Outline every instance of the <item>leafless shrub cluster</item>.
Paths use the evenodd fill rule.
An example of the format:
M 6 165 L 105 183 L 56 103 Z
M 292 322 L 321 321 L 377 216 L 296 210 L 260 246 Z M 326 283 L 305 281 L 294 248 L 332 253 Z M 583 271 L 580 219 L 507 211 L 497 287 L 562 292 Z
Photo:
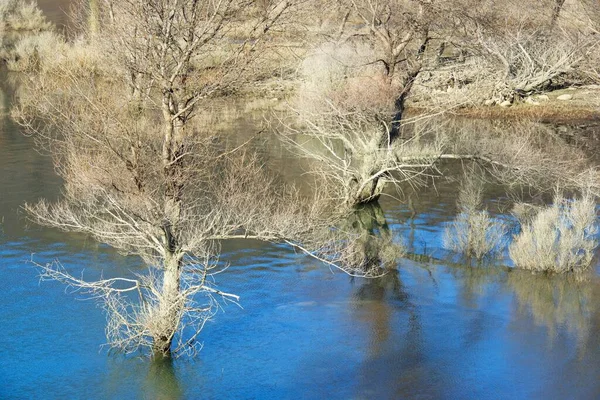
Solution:
M 444 105 L 454 107 L 467 104 L 499 104 L 506 100 L 513 101 L 544 90 L 576 84 L 597 82 L 594 63 L 598 53 L 598 4 L 586 1 L 567 2 L 550 0 L 534 1 L 505 1 L 501 4 L 488 1 L 454 0 L 450 2 L 436 2 L 437 13 L 442 12 L 443 18 L 438 18 L 435 23 L 429 25 L 431 38 L 424 59 L 426 73 L 417 76 L 417 86 L 411 99 L 430 105 Z
M 506 86 L 503 94 L 501 86 L 499 96 L 524 96 L 543 89 L 549 85 L 552 80 L 572 72 L 575 66 L 584 60 L 586 54 L 597 49 L 597 41 L 581 33 L 556 32 L 551 35 L 545 35 L 535 32 L 510 32 L 504 36 L 489 38 L 482 37 L 479 39 L 482 47 L 493 61 L 499 62 L 503 67 L 503 75 L 501 83 Z
M 473 176 L 466 176 L 461 186 L 457 201 L 459 212 L 458 216 L 446 227 L 444 234 L 444 247 L 470 258 L 480 259 L 492 257 L 502 251 L 504 247 L 507 230 L 504 223 L 490 216 L 487 210 L 482 210 L 483 188 L 483 182 Z
M 8 62 L 9 70 L 22 70 L 26 68 L 30 68 L 39 63 L 40 59 L 53 49 L 54 45 L 58 44 L 58 37 L 54 33 L 51 25 L 46 19 L 34 1 L 16 0 L 5 0 L 0 5 L 0 60 Z
M 581 273 L 589 269 L 598 243 L 595 236 L 598 231 L 598 226 L 595 200 L 591 195 L 585 194 L 578 198 L 566 199 L 561 195 L 556 195 L 552 205 L 542 208 L 534 215 L 528 214 L 520 214 L 521 232 L 514 237 L 509 249 L 510 256 L 517 267 L 534 271 L 565 272 L 571 272 Z
M 21 0 L 3 0 L 0 4 L 0 34 L 4 31 L 21 31 L 38 32 L 51 29 L 51 25 L 46 19 L 42 12 L 38 7 L 35 1 Z
M 12 48 L 4 51 L 4 58 L 7 63 L 7 68 L 12 71 L 23 71 L 34 70 L 40 67 L 44 63 L 55 56 L 57 50 L 60 51 L 60 47 L 64 44 L 63 40 L 55 33 L 51 31 L 45 31 L 38 34 L 21 36 L 16 42 Z

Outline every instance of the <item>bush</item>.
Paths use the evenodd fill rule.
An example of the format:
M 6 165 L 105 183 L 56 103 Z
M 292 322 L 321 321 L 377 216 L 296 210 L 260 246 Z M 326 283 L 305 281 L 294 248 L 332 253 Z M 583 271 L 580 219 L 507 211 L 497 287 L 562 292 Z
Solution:
M 481 182 L 473 178 L 469 178 L 461 187 L 457 203 L 460 213 L 446 228 L 444 234 L 444 247 L 467 257 L 479 260 L 496 255 L 502 250 L 505 238 L 506 230 L 505 224 L 490 216 L 486 210 L 481 210 L 483 190 Z
M 521 232 L 514 236 L 514 240 L 509 249 L 510 256 L 516 267 L 537 271 L 549 271 L 561 273 L 570 271 L 582 272 L 590 268 L 595 249 L 598 243 L 595 236 L 598 231 L 596 204 L 592 197 L 586 194 L 579 198 L 569 200 L 560 195 L 556 196 L 552 205 L 541 209 L 534 215 L 525 217 L 517 215 L 521 224 Z
M 496 255 L 501 251 L 506 231 L 505 225 L 501 222 L 491 217 L 488 212 L 484 210 L 467 213 L 460 213 L 446 228 L 444 236 L 444 246 L 453 251 L 478 260 Z
M 16 42 L 13 49 L 7 50 L 6 54 L 7 64 L 7 68 L 12 71 L 25 71 L 33 69 L 37 69 L 42 61 L 46 62 L 47 59 L 58 52 L 63 41 L 56 34 L 50 31 L 46 31 L 35 35 L 30 35 L 24 36 Z
M 35 31 L 37 32 L 51 29 L 51 23 L 47 21 L 45 17 L 34 1 L 16 0 L 3 0 L 0 3 L 0 31 L 4 30 L 9 31 Z
M 4 58 L 8 69 L 12 71 L 32 71 L 49 76 L 53 79 L 61 79 L 71 75 L 103 74 L 107 79 L 112 77 L 119 72 L 113 65 L 101 60 L 102 48 L 84 41 L 67 42 L 59 35 L 51 31 L 34 34 L 22 35 L 12 48 L 7 48 L 0 56 Z

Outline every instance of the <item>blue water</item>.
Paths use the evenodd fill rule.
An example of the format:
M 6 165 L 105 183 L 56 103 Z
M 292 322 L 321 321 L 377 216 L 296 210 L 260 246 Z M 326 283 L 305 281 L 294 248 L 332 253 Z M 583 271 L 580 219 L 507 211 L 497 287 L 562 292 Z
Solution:
M 38 284 L 35 268 L 22 262 L 31 249 L 47 248 L 47 252 L 38 251 L 36 258 L 49 259 L 61 254 L 62 261 L 76 269 L 128 272 L 136 263 L 113 255 L 105 249 L 79 251 L 72 259 L 57 245 L 33 241 L 2 243 L 1 279 L 3 283 L 1 317 L 4 329 L 0 350 L 0 393 L 2 398 L 116 398 L 346 398 L 351 399 L 394 398 L 575 398 L 588 399 L 599 398 L 598 287 L 592 284 L 590 293 L 580 295 L 594 311 L 569 309 L 562 315 L 532 315 L 529 304 L 521 302 L 509 273 L 401 262 L 398 274 L 375 280 L 352 279 L 271 244 L 224 254 L 224 258 L 233 265 L 220 279 L 222 288 L 242 296 L 242 308 L 229 304 L 202 332 L 204 347 L 197 359 L 177 359 L 172 365 L 154 364 L 147 359 L 110 355 L 98 348 L 103 342 L 104 316 L 91 301 L 79 301 L 56 283 Z M 530 288 L 544 283 L 547 278 L 522 274 L 517 280 Z

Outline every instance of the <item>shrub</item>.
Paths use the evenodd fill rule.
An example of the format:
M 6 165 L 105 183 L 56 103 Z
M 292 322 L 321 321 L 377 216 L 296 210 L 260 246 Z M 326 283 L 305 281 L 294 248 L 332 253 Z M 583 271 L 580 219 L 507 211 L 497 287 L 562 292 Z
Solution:
M 467 257 L 472 257 L 479 260 L 498 254 L 502 248 L 506 231 L 505 225 L 501 222 L 491 217 L 487 211 L 483 210 L 479 210 L 471 213 L 460 213 L 446 228 L 444 236 L 444 246 L 452 251 L 463 254 Z
M 0 4 L 0 31 L 4 30 L 21 31 L 42 31 L 51 29 L 51 23 L 47 21 L 45 17 L 34 1 L 16 0 L 3 0 Z
M 54 56 L 59 50 L 62 40 L 54 33 L 50 31 L 46 31 L 38 34 L 24 36 L 14 44 L 14 48 L 7 51 L 7 68 L 12 71 L 24 71 L 38 68 L 41 62 L 46 62 L 48 58 Z
M 72 42 L 65 42 L 64 38 L 50 30 L 34 34 L 22 35 L 12 48 L 7 48 L 1 55 L 6 61 L 7 68 L 12 71 L 30 71 L 34 70 L 53 79 L 62 79 L 71 75 L 78 75 L 101 74 L 110 79 L 117 73 L 121 72 L 113 65 L 101 59 L 102 47 L 79 40 Z
M 590 268 L 595 249 L 598 243 L 595 236 L 598 231 L 597 217 L 595 208 L 596 204 L 592 197 L 586 194 L 581 197 L 570 200 L 566 199 L 561 195 L 556 196 L 552 205 L 542 208 L 533 216 L 521 217 L 521 232 L 514 236 L 514 240 L 509 249 L 510 256 L 516 267 L 537 271 L 549 271 L 561 273 L 570 271 L 582 272 Z
M 481 182 L 472 178 L 467 180 L 461 187 L 457 202 L 460 213 L 446 228 L 444 234 L 444 247 L 467 257 L 479 260 L 496 255 L 502 250 L 505 238 L 506 230 L 505 224 L 490 216 L 486 210 L 481 210 L 483 190 Z

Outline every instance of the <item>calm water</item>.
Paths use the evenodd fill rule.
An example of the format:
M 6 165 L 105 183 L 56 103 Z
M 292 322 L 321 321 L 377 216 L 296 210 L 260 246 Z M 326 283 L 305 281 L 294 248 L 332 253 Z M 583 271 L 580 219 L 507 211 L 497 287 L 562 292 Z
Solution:
M 86 238 L 27 225 L 19 208 L 26 201 L 59 196 L 61 183 L 53 171 L 51 160 L 34 152 L 31 139 L 23 136 L 5 115 L 11 95 L 4 90 L 0 94 L 0 215 L 4 220 L 0 243 L 0 319 L 3 329 L 0 345 L 0 398 L 13 399 L 186 399 L 205 398 L 258 399 L 333 398 L 347 399 L 404 398 L 431 399 L 566 399 L 600 399 L 600 284 L 598 279 L 583 284 L 492 267 L 473 268 L 429 262 L 400 261 L 397 273 L 376 280 L 352 279 L 280 246 L 249 242 L 225 243 L 223 259 L 232 265 L 219 279 L 221 289 L 241 295 L 241 308 L 229 304 L 202 332 L 203 349 L 196 360 L 178 360 L 170 364 L 157 364 L 145 359 L 114 356 L 99 348 L 104 341 L 104 315 L 93 302 L 80 300 L 56 283 L 39 283 L 36 269 L 26 261 L 32 257 L 40 263 L 58 258 L 72 274 L 85 270 L 86 276 L 128 276 L 141 268 L 136 258 L 124 258 Z M 454 216 L 454 185 L 441 183 L 439 187 L 413 196 L 410 204 L 385 199 L 382 204 L 391 232 L 416 251 L 442 257 L 441 240 L 444 224 Z

